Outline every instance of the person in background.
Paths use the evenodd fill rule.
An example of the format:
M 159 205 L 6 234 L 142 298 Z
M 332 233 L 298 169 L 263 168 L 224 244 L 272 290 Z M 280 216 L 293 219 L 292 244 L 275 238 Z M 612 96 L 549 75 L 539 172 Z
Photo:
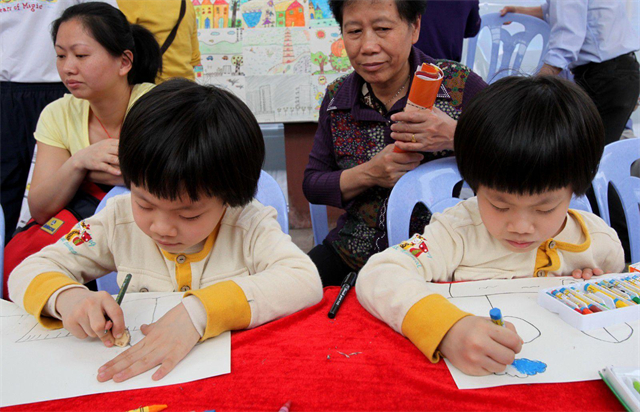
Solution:
M 421 18 L 420 36 L 415 46 L 427 55 L 437 59 L 447 59 L 461 62 L 464 38 L 470 38 L 477 35 L 481 26 L 481 18 L 479 12 L 479 0 L 427 0 L 426 9 Z
M 191 0 L 165 0 L 159 1 L 137 0 L 118 0 L 118 6 L 131 24 L 138 24 L 150 30 L 155 36 L 163 51 L 163 68 L 156 80 L 156 84 L 174 77 L 178 77 L 195 80 L 193 68 L 200 65 L 200 56 L 195 10 Z M 175 27 L 175 34 L 172 39 L 168 39 Z
M 40 113 L 47 104 L 63 96 L 67 91 L 60 79 L 55 66 L 55 53 L 51 45 L 49 35 L 50 25 L 67 8 L 87 0 L 60 0 L 53 2 L 31 1 L 1 2 L 0 25 L 2 32 L 0 39 L 0 48 L 2 55 L 0 59 L 0 147 L 0 198 L 5 220 L 5 244 L 10 240 L 18 222 L 28 175 L 34 152 L 35 140 L 33 136 Z M 115 0 L 105 0 L 106 3 L 116 6 Z
M 318 127 L 304 176 L 303 190 L 310 203 L 331 205 L 346 211 L 321 245 L 317 246 L 308 253 L 318 267 L 324 286 L 339 284 L 349 272 L 360 269 L 372 255 L 389 247 L 386 226 L 386 206 L 392 188 L 403 175 L 423 162 L 452 155 L 453 141 L 457 120 L 475 94 L 487 85 L 483 80 L 464 65 L 447 60 L 435 60 L 414 47 L 420 32 L 420 17 L 424 11 L 425 1 L 403 0 L 329 1 L 333 14 L 340 25 L 346 52 L 355 71 L 329 85 L 320 109 Z M 444 79 L 432 110 L 403 112 L 416 68 L 424 62 L 435 64 L 443 71 Z M 412 230 L 421 232 L 430 219 L 430 212 L 422 208 L 413 215 Z M 408 152 L 393 152 L 395 146 Z
M 10 273 L 24 258 L 59 239 L 62 233 L 79 220 L 92 215 L 100 200 L 113 185 L 123 184 L 118 161 L 118 141 L 121 127 L 128 109 L 137 99 L 151 88 L 162 63 L 159 46 L 150 32 L 141 26 L 129 24 L 122 12 L 107 3 L 89 2 L 68 7 L 53 24 L 51 33 L 57 57 L 57 68 L 61 79 L 71 93 L 47 105 L 41 114 L 35 132 L 38 148 L 28 200 L 33 220 L 14 236 L 5 249 L 4 273 L 5 284 Z
M 509 12 L 527 14 L 547 21 L 551 29 L 547 54 L 543 58 L 544 65 L 538 74 L 558 75 L 564 69 L 570 70 L 574 75 L 575 82 L 583 88 L 594 102 L 602 119 L 605 130 L 604 145 L 619 140 L 629 118 L 634 109 L 640 93 L 640 68 L 634 52 L 640 49 L 640 36 L 633 29 L 627 17 L 626 6 L 624 0 L 546 0 L 542 6 L 533 7 L 507 6 L 501 10 L 501 16 Z

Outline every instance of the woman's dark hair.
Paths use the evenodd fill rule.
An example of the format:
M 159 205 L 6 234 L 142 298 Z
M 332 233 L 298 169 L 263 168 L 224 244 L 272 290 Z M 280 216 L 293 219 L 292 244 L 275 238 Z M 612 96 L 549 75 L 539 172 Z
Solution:
M 133 54 L 132 70 L 128 73 L 128 83 L 132 85 L 147 82 L 153 83 L 162 68 L 162 55 L 158 44 L 154 36 L 150 31 L 139 25 L 129 23 L 121 11 L 104 2 L 88 2 L 75 5 L 66 9 L 60 17 L 53 22 L 51 32 L 53 42 L 56 43 L 59 28 L 62 23 L 75 19 L 80 21 L 93 38 L 114 57 L 120 57 L 127 49 Z
M 476 191 L 480 185 L 496 190 L 516 194 L 538 194 L 544 191 L 570 187 L 576 195 L 584 195 L 594 178 L 604 147 L 604 130 L 601 119 L 594 104 L 586 93 L 574 83 L 553 76 L 525 77 L 512 76 L 501 79 L 476 95 L 459 119 L 454 136 L 454 148 L 458 167 L 464 180 Z
M 426 0 L 394 0 L 400 17 L 403 20 L 408 23 L 413 23 L 426 11 Z M 329 0 L 329 5 L 332 13 L 341 28 L 343 23 L 343 15 L 344 7 L 351 3 L 359 1 L 366 1 L 364 0 Z M 365 0 L 368 1 L 379 1 L 377 0 Z
M 256 191 L 265 154 L 265 147 L 260 127 L 250 110 L 241 100 L 225 90 L 212 86 L 202 86 L 184 79 L 171 79 L 159 85 L 138 99 L 127 115 L 122 128 L 119 143 L 119 158 L 122 175 L 127 188 L 132 184 L 143 188 L 158 198 L 175 200 L 186 194 L 193 202 L 203 196 L 216 197 L 233 207 L 245 205 L 251 201 Z

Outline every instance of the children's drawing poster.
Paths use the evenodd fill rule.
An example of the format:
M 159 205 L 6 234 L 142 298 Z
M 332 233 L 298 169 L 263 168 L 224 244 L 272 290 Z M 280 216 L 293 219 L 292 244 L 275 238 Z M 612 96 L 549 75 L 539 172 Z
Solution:
M 331 83 L 337 79 L 345 75 L 346 74 L 326 74 L 322 75 L 311 75 L 311 91 L 313 98 L 313 102 L 314 106 L 312 112 L 314 117 L 313 120 L 317 121 L 319 116 L 319 111 L 326 92 L 326 87 Z
M 308 74 L 310 70 L 309 37 L 309 29 L 303 28 L 278 28 L 276 29 L 264 29 L 246 30 L 244 36 L 243 52 L 244 58 L 244 68 L 247 76 L 256 75 L 281 75 Z
M 294 121 L 304 121 L 312 116 L 316 106 L 312 88 L 308 81 L 308 76 L 302 75 L 291 75 L 289 76 L 246 76 L 247 86 L 246 102 L 259 122 Z
M 289 122 L 317 120 L 319 107 L 318 98 L 322 99 L 327 83 L 351 70 L 339 29 L 326 0 L 192 0 L 194 5 L 201 56 L 201 65 L 195 68 L 196 81 L 201 84 L 212 84 L 229 90 L 248 104 L 259 122 Z
M 512 322 L 524 342 L 522 351 L 516 355 L 516 363 L 507 367 L 505 373 L 479 377 L 465 375 L 447 361 L 447 365 L 459 389 L 472 389 L 517 384 L 574 382 L 600 379 L 597 371 L 609 366 L 640 367 L 640 322 L 636 321 L 583 332 L 562 321 L 559 316 L 538 305 L 537 296 L 538 290 L 575 282 L 574 278 L 532 278 L 526 279 L 494 280 L 432 285 L 433 290 L 442 295 L 461 309 L 476 315 L 488 317 L 489 311 L 495 307 L 500 308 L 505 322 Z
M 230 373 L 230 332 L 226 333 L 197 345 L 169 374 L 159 381 L 154 381 L 150 378 L 157 368 L 120 383 L 110 381 L 101 383 L 96 380 L 98 368 L 125 350 L 117 347 L 107 348 L 97 338 L 81 340 L 74 337 L 65 329 L 50 330 L 40 326 L 34 318 L 12 302 L 0 300 L 0 358 L 2 369 L 0 376 L 0 407 L 93 394 L 178 384 L 223 374 Z M 126 295 L 122 304 L 126 324 L 131 332 L 133 345 L 142 339 L 141 325 L 154 322 L 182 301 L 182 293 L 132 293 Z
M 311 29 L 311 38 L 310 42 L 311 58 L 311 69 L 313 75 L 344 74 L 353 71 L 347 55 L 339 27 L 325 27 L 323 28 L 315 28 Z

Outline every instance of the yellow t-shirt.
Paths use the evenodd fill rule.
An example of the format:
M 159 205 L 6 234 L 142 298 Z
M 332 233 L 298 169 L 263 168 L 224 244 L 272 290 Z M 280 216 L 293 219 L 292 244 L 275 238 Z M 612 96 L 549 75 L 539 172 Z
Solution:
M 72 155 L 90 145 L 88 124 L 90 105 L 87 100 L 75 98 L 72 94 L 65 94 L 63 97 L 47 105 L 40 115 L 34 135 L 37 141 L 54 147 L 65 149 Z M 149 83 L 141 83 L 133 87 L 128 106 L 128 111 L 135 101 L 154 87 L 156 85 Z
M 179 26 L 173 41 L 163 56 L 163 70 L 156 80 L 156 84 L 175 77 L 187 78 L 191 80 L 195 79 L 193 68 L 200 64 L 200 57 L 195 10 L 191 0 L 187 0 L 185 14 Z M 153 33 L 161 47 L 177 22 L 180 12 L 181 0 L 163 0 L 159 1 L 139 0 L 118 0 L 118 7 L 125 15 L 130 23 L 142 25 Z

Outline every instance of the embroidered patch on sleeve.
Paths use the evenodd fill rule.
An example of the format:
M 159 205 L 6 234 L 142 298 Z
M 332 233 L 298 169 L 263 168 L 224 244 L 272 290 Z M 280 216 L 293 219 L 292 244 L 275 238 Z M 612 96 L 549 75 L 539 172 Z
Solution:
M 84 244 L 91 247 L 96 245 L 95 240 L 94 242 L 90 233 L 90 225 L 85 223 L 83 220 L 77 223 L 72 230 L 61 239 L 70 252 L 75 254 L 77 253 L 74 248 Z
M 398 245 L 401 248 L 409 253 L 416 258 L 424 254 L 428 257 L 431 257 L 425 238 L 419 234 L 415 233 L 410 239 L 403 242 Z

